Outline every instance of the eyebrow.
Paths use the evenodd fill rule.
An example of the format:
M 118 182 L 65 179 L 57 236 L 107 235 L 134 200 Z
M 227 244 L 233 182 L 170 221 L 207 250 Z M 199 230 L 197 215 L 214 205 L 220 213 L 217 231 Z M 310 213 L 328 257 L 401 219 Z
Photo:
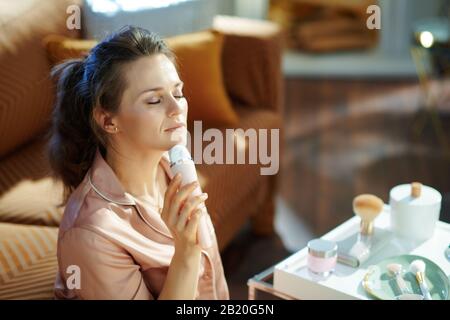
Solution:
M 156 88 L 145 89 L 138 94 L 138 96 L 142 95 L 143 93 L 153 91 L 159 91 L 165 89 L 162 87 L 154 87 Z M 176 87 L 181 86 L 185 84 L 181 81 L 176 83 L 175 82 L 174 87 Z

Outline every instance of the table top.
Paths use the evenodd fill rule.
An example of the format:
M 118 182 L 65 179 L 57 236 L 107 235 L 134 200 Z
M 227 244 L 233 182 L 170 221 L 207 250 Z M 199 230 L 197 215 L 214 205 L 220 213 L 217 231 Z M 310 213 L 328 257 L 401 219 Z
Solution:
M 415 243 L 394 237 L 390 239 L 389 245 L 385 246 L 379 252 L 375 252 L 371 257 L 358 268 L 338 264 L 334 274 L 324 279 L 317 279 L 306 269 L 306 259 L 307 249 L 305 248 L 299 251 L 272 267 L 255 276 L 248 281 L 249 288 L 254 288 L 271 293 L 285 299 L 296 298 L 312 299 L 317 298 L 368 299 L 370 298 L 362 286 L 362 280 L 367 272 L 369 267 L 385 258 L 401 254 L 412 254 L 425 257 L 433 261 L 448 275 L 450 274 L 450 263 L 446 258 L 444 253 L 450 242 L 450 224 L 439 221 L 433 238 L 425 242 Z M 359 217 L 353 217 L 326 234 L 322 238 L 338 242 L 359 230 Z M 385 206 L 383 212 L 375 221 L 375 228 L 379 231 L 390 229 L 389 207 Z

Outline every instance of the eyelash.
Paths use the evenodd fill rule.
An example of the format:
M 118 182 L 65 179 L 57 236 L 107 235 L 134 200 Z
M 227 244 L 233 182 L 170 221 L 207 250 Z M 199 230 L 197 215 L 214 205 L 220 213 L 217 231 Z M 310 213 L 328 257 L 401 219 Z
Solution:
M 158 102 L 147 102 L 147 104 L 154 105 L 158 104 L 162 101 L 160 100 L 156 101 Z M 179 96 L 174 96 L 175 98 L 180 99 L 182 99 L 186 97 L 183 95 Z

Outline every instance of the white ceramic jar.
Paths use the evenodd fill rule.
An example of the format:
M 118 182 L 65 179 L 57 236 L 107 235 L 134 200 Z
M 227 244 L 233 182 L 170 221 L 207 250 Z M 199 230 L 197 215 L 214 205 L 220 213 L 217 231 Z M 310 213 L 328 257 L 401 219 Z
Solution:
M 433 236 L 436 223 L 439 219 L 441 207 L 442 195 L 435 189 L 415 182 L 410 184 L 405 184 L 399 185 L 391 189 L 389 199 L 391 214 L 391 228 L 396 235 L 414 240 L 421 241 L 429 239 Z

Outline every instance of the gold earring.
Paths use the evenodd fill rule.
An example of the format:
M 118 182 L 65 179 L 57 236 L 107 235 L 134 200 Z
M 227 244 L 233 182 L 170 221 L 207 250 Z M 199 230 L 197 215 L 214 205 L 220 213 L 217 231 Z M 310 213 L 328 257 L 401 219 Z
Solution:
M 115 130 L 116 133 L 118 130 L 118 128 L 116 126 L 114 130 Z

